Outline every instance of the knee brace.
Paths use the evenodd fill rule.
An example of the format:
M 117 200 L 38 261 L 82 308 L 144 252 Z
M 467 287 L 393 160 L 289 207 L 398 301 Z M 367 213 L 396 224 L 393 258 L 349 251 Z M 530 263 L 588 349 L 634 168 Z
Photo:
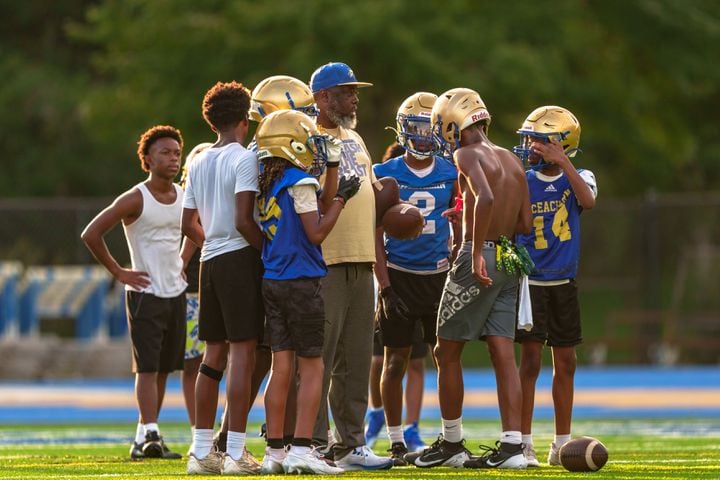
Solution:
M 215 369 L 209 366 L 204 363 L 200 363 L 199 372 L 218 382 L 220 382 L 223 376 L 223 371 Z

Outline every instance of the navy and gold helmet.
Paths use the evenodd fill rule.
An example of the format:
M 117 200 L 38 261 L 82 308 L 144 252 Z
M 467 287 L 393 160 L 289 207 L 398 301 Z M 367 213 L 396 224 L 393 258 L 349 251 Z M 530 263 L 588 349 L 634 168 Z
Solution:
M 430 122 L 432 109 L 438 96 L 428 92 L 417 92 L 404 100 L 398 110 L 396 117 L 396 124 L 397 142 L 415 157 L 419 159 L 433 158 L 435 152 L 434 144 Z
M 532 142 L 539 140 L 545 142 L 556 140 L 561 144 L 568 157 L 573 157 L 580 151 L 579 146 L 581 127 L 576 117 L 567 109 L 557 106 L 542 106 L 532 111 L 523 123 L 521 128 L 517 132 L 520 136 L 520 144 L 513 148 L 513 152 L 525 163 L 533 163 L 533 167 L 545 165 L 541 157 L 538 162 L 530 162 Z
M 454 88 L 443 93 L 439 96 L 433 107 L 431 115 L 431 125 L 434 138 L 440 150 L 446 154 L 452 154 L 460 145 L 460 131 L 478 122 L 484 122 L 487 127 L 491 120 L 491 116 L 480 95 L 473 90 L 466 88 Z
M 327 137 L 320 133 L 314 121 L 308 115 L 296 110 L 281 110 L 269 114 L 260 121 L 255 135 L 258 159 L 262 161 L 268 158 L 275 157 L 283 158 L 314 176 L 319 177 L 324 170 L 327 160 Z
M 294 77 L 283 75 L 275 75 L 262 80 L 253 90 L 251 96 L 251 104 L 249 113 L 252 120 L 259 122 L 265 116 L 275 111 L 282 110 L 297 110 L 311 116 L 317 116 L 313 95 L 308 86 L 303 82 Z

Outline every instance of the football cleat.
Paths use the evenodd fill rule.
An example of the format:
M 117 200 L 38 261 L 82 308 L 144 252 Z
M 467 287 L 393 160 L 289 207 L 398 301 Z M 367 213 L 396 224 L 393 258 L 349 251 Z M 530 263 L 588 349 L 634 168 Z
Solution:
M 142 450 L 143 455 L 147 458 L 162 458 L 163 456 L 162 440 L 157 431 L 148 431 L 145 436 L 145 441 L 143 445 Z
M 427 446 L 420 436 L 418 423 L 415 422 L 410 425 L 406 426 L 403 431 L 404 440 L 409 452 L 418 452 L 424 450 Z
M 368 410 L 366 418 L 366 423 L 364 435 L 366 445 L 371 448 L 374 446 L 385 424 L 384 409 L 378 409 L 376 410 Z
M 554 442 L 552 442 L 549 450 L 548 455 L 547 463 L 552 466 L 557 466 L 561 465 L 560 457 L 559 452 L 560 449 L 556 446 Z
M 528 467 L 540 467 L 539 462 L 535 451 L 533 445 L 525 445 L 523 449 L 527 464 Z
M 464 446 L 465 440 L 456 443 L 447 441 L 440 435 L 437 440 L 428 448 L 421 453 L 414 461 L 414 465 L 424 468 L 443 466 L 454 467 L 462 467 L 465 461 L 470 458 L 470 453 Z M 406 459 L 411 458 L 409 454 Z
M 523 452 L 523 448 L 522 444 L 516 444 L 502 443 L 497 440 L 495 448 L 481 445 L 479 448 L 485 452 L 479 456 L 474 456 L 463 463 L 464 468 L 508 468 L 523 469 L 527 467 L 527 461 Z
M 262 464 L 256 459 L 250 453 L 246 448 L 238 460 L 234 460 L 229 454 L 225 453 L 223 458 L 221 474 L 225 475 L 253 475 L 261 473 Z
M 216 451 L 212 451 L 205 457 L 201 459 L 196 458 L 194 454 L 190 453 L 188 457 L 187 467 L 186 471 L 188 475 L 199 475 L 220 474 L 222 469 L 223 461 L 223 454 Z
M 335 461 L 336 465 L 344 471 L 365 470 L 381 470 L 390 469 L 394 463 L 392 459 L 384 457 L 379 457 L 367 446 L 363 445 L 355 448 L 343 457 Z
M 314 455 L 312 451 L 300 454 L 298 454 L 291 448 L 284 460 L 282 462 L 282 468 L 286 474 L 309 474 L 324 475 L 326 474 L 335 475 L 343 473 L 343 469 L 328 463 Z
M 390 457 L 393 462 L 393 466 L 407 466 L 408 464 L 407 460 L 404 458 L 407 453 L 408 455 L 408 449 L 404 443 L 399 442 L 393 443 L 391 447 L 388 451 L 391 454 Z
M 139 443 L 133 442 L 130 448 L 130 458 L 133 460 L 140 460 L 144 458 L 143 450 L 142 450 L 144 443 Z

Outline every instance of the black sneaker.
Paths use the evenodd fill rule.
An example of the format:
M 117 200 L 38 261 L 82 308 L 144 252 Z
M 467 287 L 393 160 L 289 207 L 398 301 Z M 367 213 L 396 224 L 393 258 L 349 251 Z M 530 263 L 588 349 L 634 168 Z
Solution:
M 160 441 L 162 449 L 163 454 L 161 458 L 166 459 L 172 460 L 175 459 L 181 459 L 182 457 L 181 453 L 172 452 L 166 445 L 162 436 L 160 436 Z
M 396 442 L 398 443 L 393 443 L 391 448 L 387 451 L 391 453 L 390 457 L 393 462 L 393 466 L 407 466 L 408 464 L 404 457 L 408 454 L 408 450 L 405 444 L 401 442 Z
M 263 438 L 267 441 L 267 427 L 266 423 L 263 423 L 260 428 L 259 436 Z
M 527 468 L 527 461 L 524 455 L 522 444 L 516 444 L 502 443 L 498 440 L 495 445 L 496 448 L 481 445 L 480 448 L 484 453 L 479 456 L 474 456 L 470 459 L 464 462 L 463 466 L 466 468 L 516 468 L 518 469 Z
M 414 464 L 419 467 L 424 468 L 440 466 L 458 467 L 462 467 L 465 461 L 470 458 L 470 453 L 464 446 L 464 440 L 455 443 L 444 440 L 440 435 L 437 440 L 417 458 L 415 459 Z
M 227 449 L 227 432 L 219 431 L 215 436 L 213 440 L 213 445 L 216 452 L 225 453 Z
M 139 443 L 133 442 L 130 448 L 130 458 L 133 460 L 140 460 L 144 458 L 143 449 L 143 447 L 144 443 Z
M 162 446 L 161 439 L 157 431 L 151 431 L 146 433 L 145 437 L 145 441 L 142 448 L 142 452 L 145 458 L 163 458 L 163 450 Z

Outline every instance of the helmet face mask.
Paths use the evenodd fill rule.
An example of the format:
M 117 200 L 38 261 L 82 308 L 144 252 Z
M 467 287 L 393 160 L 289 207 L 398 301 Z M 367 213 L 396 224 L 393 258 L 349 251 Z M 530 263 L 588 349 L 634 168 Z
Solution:
M 531 144 L 538 141 L 545 143 L 552 141 L 557 141 L 561 144 L 566 155 L 572 158 L 580 151 L 579 144 L 581 129 L 579 121 L 572 113 L 563 107 L 553 106 L 544 106 L 536 109 L 528 115 L 522 126 L 517 132 L 520 136 L 520 144 L 511 149 L 524 163 L 535 169 L 540 169 L 548 165 L 541 156 L 532 151 Z
M 407 151 L 418 159 L 428 159 L 434 157 L 436 153 L 430 122 L 432 108 L 437 98 L 434 94 L 426 92 L 417 92 L 403 101 L 397 112 L 396 123 L 397 142 Z
M 280 110 L 295 110 L 300 111 L 310 116 L 317 116 L 317 110 L 314 104 L 314 98 L 308 86 L 296 78 L 284 75 L 279 75 L 266 78 L 257 85 L 251 94 L 251 104 L 249 113 L 252 120 L 259 122 L 262 118 L 271 113 Z
M 313 176 L 318 177 L 323 173 L 327 162 L 327 137 L 320 133 L 312 119 L 302 112 L 294 110 L 281 110 L 270 114 L 262 119 L 256 132 L 256 139 L 258 150 L 257 155 L 259 160 L 276 157 L 285 159 L 295 166 L 302 169 Z

